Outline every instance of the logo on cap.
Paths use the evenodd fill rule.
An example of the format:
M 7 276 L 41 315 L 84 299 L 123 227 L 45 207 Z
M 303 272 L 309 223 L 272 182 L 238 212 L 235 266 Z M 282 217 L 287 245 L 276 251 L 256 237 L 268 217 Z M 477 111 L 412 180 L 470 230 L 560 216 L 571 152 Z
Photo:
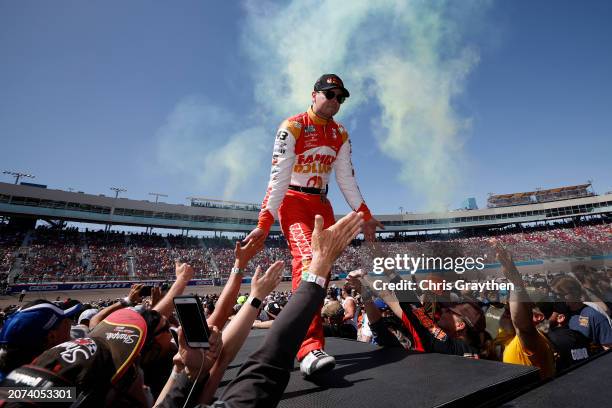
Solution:
M 326 81 L 327 83 L 332 84 L 338 85 L 342 87 L 343 85 L 339 78 L 334 76 L 330 76 L 332 77 L 328 77 Z

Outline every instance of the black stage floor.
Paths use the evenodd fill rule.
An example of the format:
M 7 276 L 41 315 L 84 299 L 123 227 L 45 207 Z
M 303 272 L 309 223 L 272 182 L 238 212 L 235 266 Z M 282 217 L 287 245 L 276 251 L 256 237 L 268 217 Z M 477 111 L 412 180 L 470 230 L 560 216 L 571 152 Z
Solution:
M 382 348 L 359 342 L 335 338 L 327 338 L 326 351 L 336 357 L 337 365 L 333 371 L 311 381 L 303 380 L 297 362 L 279 407 L 355 408 L 364 407 L 465 407 L 498 406 L 500 402 L 506 401 L 524 391 L 538 380 L 537 369 L 482 360 L 473 360 L 461 357 L 436 354 L 409 354 L 398 348 Z M 262 343 L 266 330 L 253 332 L 237 357 L 225 374 L 222 388 L 234 377 L 245 358 Z
M 608 352 L 584 365 L 573 370 L 503 405 L 504 408 L 560 407 L 587 408 L 612 406 L 612 352 Z

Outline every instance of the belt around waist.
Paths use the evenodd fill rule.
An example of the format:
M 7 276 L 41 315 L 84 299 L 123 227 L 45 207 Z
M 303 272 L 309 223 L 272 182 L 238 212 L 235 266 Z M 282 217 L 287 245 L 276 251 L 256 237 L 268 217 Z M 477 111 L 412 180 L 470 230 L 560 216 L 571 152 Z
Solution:
M 304 193 L 316 195 L 326 195 L 328 190 L 326 185 L 326 189 L 321 189 L 309 187 L 304 187 L 292 185 L 291 184 L 288 188 L 291 190 L 298 191 Z

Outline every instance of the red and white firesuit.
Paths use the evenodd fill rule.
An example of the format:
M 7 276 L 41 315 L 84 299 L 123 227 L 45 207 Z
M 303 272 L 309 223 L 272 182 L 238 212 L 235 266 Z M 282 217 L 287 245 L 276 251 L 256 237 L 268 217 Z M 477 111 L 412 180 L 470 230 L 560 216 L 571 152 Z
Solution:
M 270 179 L 259 217 L 258 227 L 268 232 L 274 221 L 278 219 L 289 246 L 293 258 L 292 267 L 292 287 L 295 291 L 299 285 L 303 271 L 307 271 L 312 258 L 311 245 L 311 234 L 314 228 L 314 216 L 319 213 L 324 219 L 324 228 L 331 226 L 335 221 L 332 207 L 325 195 L 331 171 L 335 168 L 336 180 L 347 202 L 353 210 L 364 212 L 366 222 L 371 216 L 357 185 L 351 160 L 351 148 L 348 134 L 344 127 L 332 120 L 327 120 L 317 116 L 310 107 L 308 111 L 289 118 L 282 123 L 276 135 Z M 311 351 L 324 348 L 324 338 L 320 309 L 315 315 L 297 355 L 299 361 Z

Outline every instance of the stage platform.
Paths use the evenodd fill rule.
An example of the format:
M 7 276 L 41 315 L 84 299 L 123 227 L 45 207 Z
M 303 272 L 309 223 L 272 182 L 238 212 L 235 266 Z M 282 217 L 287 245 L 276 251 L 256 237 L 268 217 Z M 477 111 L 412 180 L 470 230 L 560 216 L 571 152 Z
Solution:
M 560 407 L 587 408 L 612 406 L 612 351 L 594 359 L 586 364 L 576 368 L 561 376 L 503 405 L 504 408 Z
M 410 354 L 399 348 L 383 348 L 355 341 L 327 337 L 326 351 L 336 357 L 337 365 L 334 370 L 311 381 L 304 380 L 296 363 L 279 407 L 355 408 L 394 407 L 478 407 L 497 406 L 523 393 L 538 381 L 537 369 L 482 360 L 473 360 L 461 357 L 436 354 Z M 221 388 L 234 378 L 241 364 L 263 341 L 266 331 L 253 331 L 236 359 L 226 372 Z

